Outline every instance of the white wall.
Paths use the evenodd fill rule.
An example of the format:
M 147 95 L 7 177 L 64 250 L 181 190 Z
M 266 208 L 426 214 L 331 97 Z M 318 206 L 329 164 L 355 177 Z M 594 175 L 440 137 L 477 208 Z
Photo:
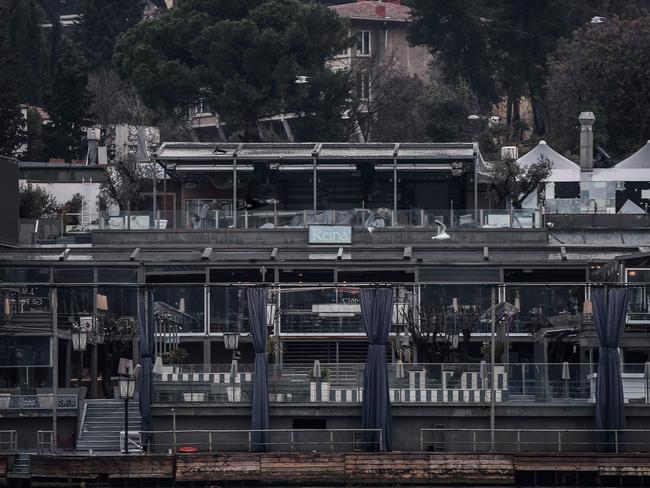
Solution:
M 89 194 L 91 201 L 91 218 L 96 218 L 98 213 L 97 204 L 97 196 L 99 195 L 100 183 L 90 182 L 92 183 L 66 182 L 40 183 L 31 181 L 31 186 L 42 188 L 53 195 L 59 204 L 63 204 L 72 199 L 73 195 L 77 192 L 83 196 L 85 193 L 85 188 L 90 188 Z M 20 186 L 27 186 L 28 180 L 20 179 L 19 182 Z

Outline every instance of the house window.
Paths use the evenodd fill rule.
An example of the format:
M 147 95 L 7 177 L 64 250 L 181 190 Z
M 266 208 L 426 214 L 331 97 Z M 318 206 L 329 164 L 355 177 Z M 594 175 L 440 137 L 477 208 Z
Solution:
M 371 56 L 371 40 L 370 31 L 360 31 L 356 33 L 357 39 L 357 56 Z

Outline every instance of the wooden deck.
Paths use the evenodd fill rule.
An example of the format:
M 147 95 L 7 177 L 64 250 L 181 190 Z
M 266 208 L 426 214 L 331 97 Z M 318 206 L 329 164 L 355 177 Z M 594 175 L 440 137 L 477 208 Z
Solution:
M 514 485 L 519 478 L 534 479 L 539 474 L 551 475 L 558 479 L 558 474 L 579 472 L 596 478 L 603 477 L 650 477 L 650 455 L 622 454 L 618 455 L 570 454 L 463 454 L 408 452 L 376 453 L 253 453 L 199 454 L 168 456 L 147 455 L 113 456 L 32 456 L 32 478 L 45 481 L 69 479 L 80 480 L 106 480 L 116 478 L 130 478 L 172 480 L 183 482 L 252 482 L 261 480 L 270 485 L 316 485 L 322 486 L 345 485 Z M 0 478 L 6 475 L 6 458 L 0 457 Z

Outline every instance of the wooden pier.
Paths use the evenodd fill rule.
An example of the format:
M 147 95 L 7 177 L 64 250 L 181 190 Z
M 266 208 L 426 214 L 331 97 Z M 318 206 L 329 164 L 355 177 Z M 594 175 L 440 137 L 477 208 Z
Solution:
M 158 480 L 165 482 L 261 483 L 267 485 L 311 485 L 328 486 L 351 485 L 512 485 L 519 483 L 553 485 L 579 485 L 587 480 L 597 482 L 614 478 L 642 487 L 650 476 L 650 455 L 642 454 L 509 454 L 488 454 L 470 453 L 464 454 L 407 452 L 375 453 L 355 452 L 351 453 L 240 453 L 218 454 L 102 456 L 60 455 L 53 456 L 35 455 L 31 457 L 31 477 L 33 481 L 54 482 L 59 480 L 78 481 Z M 6 476 L 11 457 L 0 455 L 0 486 Z

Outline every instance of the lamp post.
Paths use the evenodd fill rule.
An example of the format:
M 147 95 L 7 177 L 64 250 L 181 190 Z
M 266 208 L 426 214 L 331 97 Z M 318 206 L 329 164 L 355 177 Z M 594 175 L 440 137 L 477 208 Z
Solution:
M 72 341 L 73 350 L 79 352 L 80 354 L 79 366 L 77 382 L 78 390 L 80 390 L 81 386 L 81 381 L 83 365 L 83 352 L 87 349 L 88 335 L 85 329 L 77 325 L 73 330 L 71 335 Z
M 125 426 L 124 449 L 124 454 L 128 454 L 128 401 L 134 397 L 135 391 L 135 378 L 132 374 L 128 374 L 121 375 L 119 379 L 119 390 L 120 398 L 125 401 Z

